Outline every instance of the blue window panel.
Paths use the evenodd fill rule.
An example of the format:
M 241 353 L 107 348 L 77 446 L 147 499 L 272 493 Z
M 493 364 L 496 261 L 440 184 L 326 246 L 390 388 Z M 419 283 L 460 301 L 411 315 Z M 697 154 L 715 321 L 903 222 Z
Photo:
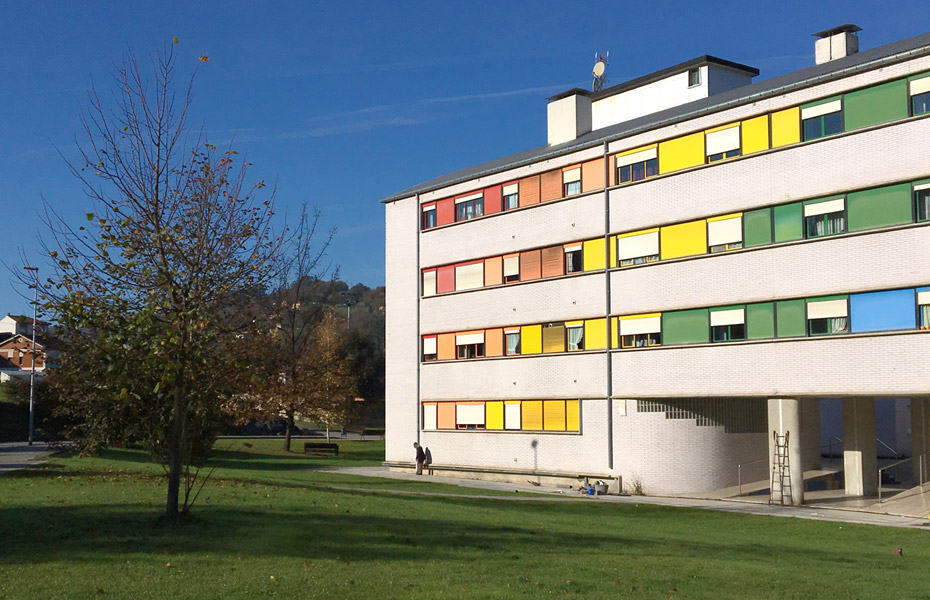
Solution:
M 850 295 L 850 324 L 852 333 L 861 332 L 912 329 L 916 329 L 916 314 L 915 289 L 903 289 Z

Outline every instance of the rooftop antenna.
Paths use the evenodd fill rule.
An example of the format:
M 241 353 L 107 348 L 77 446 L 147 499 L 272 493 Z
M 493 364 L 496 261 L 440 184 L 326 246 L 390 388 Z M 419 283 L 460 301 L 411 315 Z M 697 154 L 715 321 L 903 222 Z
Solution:
M 605 56 L 595 52 L 595 63 L 592 72 L 594 78 L 593 83 L 593 91 L 597 92 L 602 90 L 607 80 L 606 77 L 606 68 L 608 64 L 609 50 Z

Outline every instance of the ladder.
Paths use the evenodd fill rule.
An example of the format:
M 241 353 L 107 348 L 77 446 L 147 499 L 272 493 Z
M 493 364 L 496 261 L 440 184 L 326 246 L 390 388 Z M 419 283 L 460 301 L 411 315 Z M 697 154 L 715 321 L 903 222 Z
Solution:
M 773 432 L 774 448 L 772 466 L 770 494 L 769 504 L 791 505 L 791 490 L 790 467 L 788 448 L 788 440 L 789 432 L 779 436 L 777 431 Z

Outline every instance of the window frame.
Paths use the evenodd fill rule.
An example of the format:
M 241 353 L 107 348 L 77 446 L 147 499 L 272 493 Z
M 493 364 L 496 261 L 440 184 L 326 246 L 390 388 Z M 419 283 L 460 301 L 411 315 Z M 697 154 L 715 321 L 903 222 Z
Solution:
M 720 343 L 736 341 L 745 341 L 747 338 L 746 322 L 741 323 L 726 325 L 711 325 L 710 339 L 712 343 Z M 734 332 L 733 328 L 738 328 L 742 330 L 742 337 L 734 337 Z M 725 336 L 717 340 L 717 331 L 725 331 Z
M 837 211 L 804 217 L 804 239 L 819 239 L 848 233 L 847 229 L 848 225 L 847 210 L 844 202 L 844 209 L 841 211 Z M 827 224 L 830 217 L 836 217 L 838 214 L 842 219 L 842 229 L 833 233 L 811 234 L 810 224 L 815 222 L 819 219 L 823 221 Z M 825 225 L 824 230 L 826 231 L 827 227 Z
M 631 183 L 644 180 L 659 175 L 658 162 L 658 157 L 640 161 L 617 167 L 616 168 L 616 181 L 618 185 Z M 642 166 L 642 177 L 633 177 L 633 166 Z M 630 174 L 630 178 L 623 180 L 623 174 L 624 168 L 628 170 Z
M 913 191 L 914 211 L 914 215 L 915 221 L 919 223 L 923 222 L 930 221 L 930 184 L 923 184 L 929 187 L 916 186 Z M 921 196 L 926 201 L 923 203 L 926 207 L 923 218 L 921 216 Z
M 504 356 L 517 356 L 521 354 L 521 343 L 522 345 L 521 331 L 518 330 L 514 332 L 504 333 Z M 510 352 L 509 339 L 508 341 L 509 336 L 516 336 L 517 340 L 516 347 L 514 352 Z
M 485 357 L 485 343 L 474 343 L 470 344 L 455 344 L 456 352 L 456 360 L 466 360 Z M 465 349 L 465 356 L 462 356 L 462 349 Z M 473 352 L 473 355 L 469 356 L 467 355 Z
M 909 96 L 909 116 L 918 116 L 930 113 L 930 91 L 929 91 Z M 916 109 L 916 101 L 919 97 L 925 101 L 926 110 L 918 112 Z
M 840 110 L 801 120 L 801 141 L 804 142 L 830 137 L 844 132 L 844 108 L 841 104 Z M 835 115 L 839 117 L 838 130 L 828 133 L 827 130 L 827 118 Z M 819 125 L 819 135 L 808 137 L 807 132 L 807 123 L 817 121 Z
M 584 327 L 583 323 L 576 325 L 565 325 L 564 329 L 565 331 L 565 352 L 577 352 L 585 350 Z M 581 330 L 581 336 L 578 348 L 571 348 L 571 339 L 568 331 L 574 329 Z
M 655 332 L 653 333 L 620 335 L 620 348 L 632 348 L 657 347 L 662 345 L 662 332 Z M 625 344 L 626 338 L 633 338 L 633 344 Z M 640 338 L 644 338 L 646 342 L 645 344 L 639 344 Z
M 421 209 L 421 230 L 424 231 L 436 227 L 438 223 L 438 219 L 437 217 L 438 213 L 436 205 L 434 205 L 428 209 Z M 432 225 L 427 225 L 428 216 L 432 216 Z
M 584 272 L 583 265 L 583 244 L 582 247 L 577 250 L 569 251 L 563 251 L 563 271 L 566 275 L 571 274 Z M 572 255 L 571 264 L 569 264 L 569 256 Z M 577 259 L 573 256 L 577 254 Z
M 563 183 L 563 197 L 567 197 L 577 195 L 582 193 L 581 180 L 579 180 L 568 182 Z M 570 186 L 577 187 L 577 191 L 570 191 L 569 188 Z
M 688 89 L 700 86 L 702 82 L 701 79 L 701 71 L 700 67 L 696 67 L 688 70 Z
M 483 194 L 481 196 L 473 199 L 460 201 L 455 203 L 455 221 L 456 223 L 468 221 L 480 217 L 484 216 L 484 201 Z M 467 215 L 467 209 L 470 205 L 471 208 L 472 216 L 463 216 L 465 217 L 460 219 L 460 209 L 465 208 L 465 214 Z

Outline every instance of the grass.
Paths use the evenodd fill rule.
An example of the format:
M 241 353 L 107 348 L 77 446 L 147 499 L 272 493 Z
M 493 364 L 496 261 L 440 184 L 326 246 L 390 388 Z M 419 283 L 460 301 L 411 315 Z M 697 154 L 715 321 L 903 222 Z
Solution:
M 375 488 L 473 494 L 481 491 L 429 483 L 373 479 L 307 470 L 316 466 L 379 464 L 384 449 L 381 442 L 341 442 L 340 458 L 308 458 L 282 452 L 281 443 L 255 442 L 250 448 L 221 442 L 213 464 L 218 466 L 195 508 L 196 519 L 184 526 L 158 526 L 165 491 L 160 469 L 138 452 L 112 449 L 95 458 L 55 458 L 40 469 L 0 477 L 0 598 L 408 598 L 509 598 L 550 596 L 580 598 L 930 598 L 930 578 L 925 574 L 930 551 L 926 532 L 641 505 L 553 502 L 390 494 Z M 904 547 L 904 556 L 894 556 L 894 547 Z

